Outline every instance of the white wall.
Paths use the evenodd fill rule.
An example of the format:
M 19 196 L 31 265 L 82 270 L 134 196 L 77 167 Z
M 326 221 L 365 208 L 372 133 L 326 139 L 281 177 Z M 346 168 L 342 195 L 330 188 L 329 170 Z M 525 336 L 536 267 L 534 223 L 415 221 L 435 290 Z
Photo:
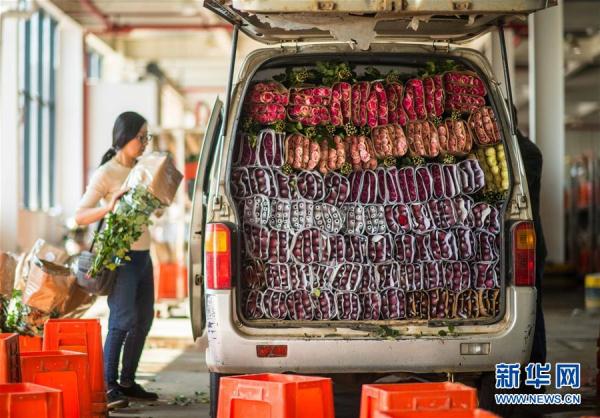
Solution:
M 119 114 L 125 111 L 134 111 L 139 113 L 147 119 L 151 130 L 158 125 L 159 109 L 159 86 L 155 80 L 142 81 L 144 82 L 130 83 L 97 82 L 89 84 L 89 106 L 88 110 L 89 124 L 89 150 L 88 159 L 90 166 L 87 171 L 89 176 L 99 164 L 102 156 L 112 144 L 112 131 L 115 120 Z
M 19 188 L 21 175 L 20 163 L 19 135 L 18 122 L 19 118 L 18 109 L 18 86 L 17 71 L 18 56 L 17 19 L 4 19 L 1 36 L 2 40 L 0 62 L 0 207 L 0 250 L 6 250 L 13 251 L 17 250 L 17 239 L 18 233 L 17 226 L 20 197 Z
M 566 152 L 567 156 L 578 156 L 584 153 L 593 153 L 597 156 L 600 156 L 600 131 L 596 130 L 566 130 Z

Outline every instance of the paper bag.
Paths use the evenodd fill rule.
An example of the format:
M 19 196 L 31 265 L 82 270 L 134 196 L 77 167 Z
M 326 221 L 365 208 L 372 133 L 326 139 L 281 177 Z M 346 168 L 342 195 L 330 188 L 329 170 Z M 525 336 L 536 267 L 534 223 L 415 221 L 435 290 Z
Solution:
M 125 185 L 128 187 L 133 188 L 138 185 L 145 185 L 150 193 L 158 199 L 163 205 L 170 205 L 174 198 L 179 185 L 183 177 L 182 173 L 177 170 L 172 159 L 168 155 L 154 152 L 142 157 L 128 175 Z
M 65 308 L 65 304 L 76 282 L 76 279 L 68 268 L 34 257 L 31 263 L 26 285 L 23 294 L 23 302 L 29 306 L 44 312 L 49 313 L 56 310 L 60 311 Z
M 24 254 L 19 260 L 16 271 L 15 287 L 19 290 L 24 291 L 29 273 L 30 268 L 33 257 L 37 257 L 38 259 L 60 265 L 64 265 L 68 260 L 69 257 L 65 250 L 62 249 L 49 244 L 42 239 L 38 239 L 29 252 Z
M 17 264 L 18 261 L 15 255 L 5 252 L 0 252 L 0 295 L 11 297 L 13 289 L 15 280 L 15 276 Z

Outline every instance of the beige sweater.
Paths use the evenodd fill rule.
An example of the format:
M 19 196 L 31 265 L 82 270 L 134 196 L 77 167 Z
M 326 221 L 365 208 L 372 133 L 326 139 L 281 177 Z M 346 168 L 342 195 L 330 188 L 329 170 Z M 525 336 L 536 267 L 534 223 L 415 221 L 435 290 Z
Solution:
M 97 206 L 100 201 L 103 205 L 107 205 L 115 194 L 121 189 L 131 169 L 132 168 L 121 165 L 114 157 L 109 161 L 101 166 L 94 172 L 85 192 L 79 203 L 79 208 L 93 208 Z M 150 235 L 148 229 L 145 228 L 140 238 L 133 244 L 131 249 L 136 251 L 147 250 L 150 248 Z

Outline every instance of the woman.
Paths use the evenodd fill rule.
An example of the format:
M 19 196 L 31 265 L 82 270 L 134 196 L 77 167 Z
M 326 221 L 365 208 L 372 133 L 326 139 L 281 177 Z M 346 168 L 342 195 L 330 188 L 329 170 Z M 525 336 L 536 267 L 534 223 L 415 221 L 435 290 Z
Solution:
M 109 409 L 128 407 L 128 398 L 148 400 L 157 400 L 157 394 L 145 391 L 134 379 L 146 338 L 152 323 L 154 312 L 153 306 L 154 298 L 153 269 L 149 253 L 150 235 L 146 228 L 137 242 L 133 244 L 129 255 L 131 260 L 119 268 L 118 275 L 112 292 L 108 297 L 110 312 L 107 337 L 104 348 L 104 369 Z M 85 225 L 99 221 L 114 209 L 119 199 L 127 190 L 123 189 L 124 182 L 132 168 L 136 163 L 136 159 L 142 155 L 149 140 L 147 122 L 142 116 L 134 112 L 124 112 L 116 119 L 113 130 L 112 146 L 104 155 L 101 163 L 94 173 L 80 202 L 75 218 L 78 224 Z M 120 382 L 117 382 L 119 359 L 123 347 L 123 352 Z

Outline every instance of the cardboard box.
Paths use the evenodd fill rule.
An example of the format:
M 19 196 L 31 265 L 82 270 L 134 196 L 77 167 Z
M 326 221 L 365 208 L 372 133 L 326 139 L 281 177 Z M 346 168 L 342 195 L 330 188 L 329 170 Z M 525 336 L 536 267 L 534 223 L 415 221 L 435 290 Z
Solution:
M 17 258 L 14 254 L 5 252 L 0 252 L 0 295 L 11 296 L 14 287 L 16 270 L 18 262 Z
M 17 264 L 15 283 L 15 288 L 24 292 L 29 274 L 32 259 L 36 257 L 41 260 L 60 265 L 64 265 L 68 261 L 69 257 L 65 250 L 47 243 L 42 239 L 38 239 L 30 251 L 21 256 Z
M 25 289 L 23 293 L 23 302 L 28 305 L 43 312 L 50 313 L 56 310 L 60 312 L 65 309 L 65 305 L 76 283 L 76 278 L 71 272 L 69 268 L 34 257 L 30 264 L 30 268 Z
M 177 170 L 172 159 L 168 155 L 159 153 L 150 153 L 140 159 L 130 173 L 126 181 L 126 186 L 132 188 L 140 184 L 147 186 L 149 192 L 151 193 L 165 205 L 169 205 L 173 202 L 175 195 L 183 177 L 182 173 Z
M 62 313 L 61 317 L 66 318 L 79 318 L 89 309 L 96 300 L 96 296 L 88 293 L 78 286 L 74 285 L 68 297 L 62 307 L 59 309 Z

